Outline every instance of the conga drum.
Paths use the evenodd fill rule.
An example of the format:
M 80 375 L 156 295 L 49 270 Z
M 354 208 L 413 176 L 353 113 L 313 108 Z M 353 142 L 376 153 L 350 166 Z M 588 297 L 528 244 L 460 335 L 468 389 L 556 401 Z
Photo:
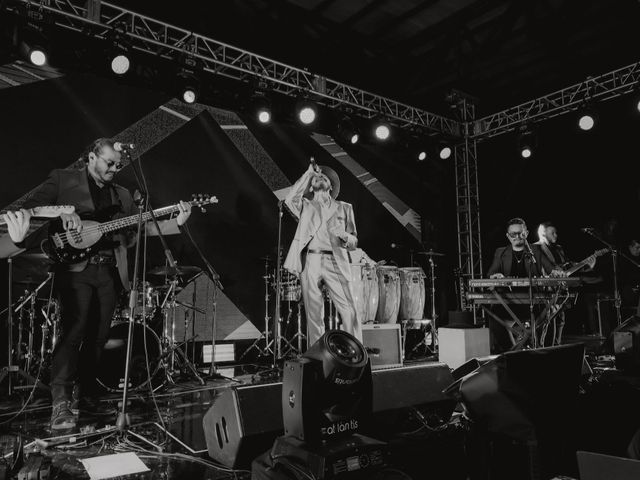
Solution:
M 359 263 L 355 264 L 351 264 L 352 287 L 358 320 L 362 323 L 367 323 L 374 322 L 376 317 L 378 307 L 379 299 L 378 279 L 375 265 L 371 265 L 364 263 Z
M 395 323 L 397 322 L 400 305 L 401 289 L 400 285 L 398 268 L 393 266 L 385 266 L 376 267 L 376 273 L 378 278 L 379 298 L 376 319 L 376 323 Z
M 401 295 L 399 315 L 400 321 L 412 319 L 421 319 L 424 317 L 425 295 L 425 285 L 424 283 L 425 275 L 422 269 L 418 267 L 399 268 L 399 272 L 401 291 Z

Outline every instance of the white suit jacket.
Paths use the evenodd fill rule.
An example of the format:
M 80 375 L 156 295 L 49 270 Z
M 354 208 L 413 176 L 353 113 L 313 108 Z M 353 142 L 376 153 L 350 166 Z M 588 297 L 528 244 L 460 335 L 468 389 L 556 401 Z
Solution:
M 284 264 L 284 268 L 298 277 L 304 268 L 304 261 L 302 257 L 308 244 L 322 225 L 322 215 L 320 207 L 313 202 L 303 197 L 306 191 L 313 171 L 311 168 L 294 184 L 286 198 L 285 203 L 291 212 L 298 220 L 298 225 Z M 352 205 L 345 202 L 334 200 L 329 211 L 327 225 L 333 253 L 339 269 L 347 280 L 351 280 L 350 264 L 347 251 L 357 248 L 357 236 Z M 348 237 L 346 242 L 331 232 L 335 228 L 344 230 Z

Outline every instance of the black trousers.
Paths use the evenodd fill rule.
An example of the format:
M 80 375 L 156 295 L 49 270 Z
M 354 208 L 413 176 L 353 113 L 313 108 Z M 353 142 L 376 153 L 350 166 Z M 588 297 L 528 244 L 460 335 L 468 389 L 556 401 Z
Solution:
M 97 387 L 96 377 L 99 361 L 105 344 L 108 339 L 109 331 L 117 300 L 117 291 L 120 285 L 115 266 L 90 264 L 81 272 L 57 272 L 55 281 L 61 304 L 62 335 L 53 354 L 51 372 L 52 402 L 71 399 L 74 382 L 78 381 L 82 395 L 95 395 Z

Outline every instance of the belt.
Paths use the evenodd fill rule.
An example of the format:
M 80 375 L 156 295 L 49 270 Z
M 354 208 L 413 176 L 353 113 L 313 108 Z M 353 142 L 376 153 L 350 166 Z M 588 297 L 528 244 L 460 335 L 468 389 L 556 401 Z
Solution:
M 90 257 L 89 256 L 88 263 L 90 264 L 101 265 L 114 265 L 116 264 L 116 260 L 114 256 L 101 255 L 97 254 L 99 255 L 94 255 Z
M 307 252 L 309 254 L 320 254 L 333 255 L 333 251 L 329 250 L 324 250 L 308 249 Z

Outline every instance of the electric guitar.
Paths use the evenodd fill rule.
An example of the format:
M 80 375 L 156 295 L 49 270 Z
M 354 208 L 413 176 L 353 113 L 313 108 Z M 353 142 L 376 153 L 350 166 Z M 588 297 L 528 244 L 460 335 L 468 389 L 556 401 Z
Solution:
M 42 206 L 26 209 L 32 217 L 43 218 L 56 218 L 64 214 L 71 214 L 75 212 L 75 207 L 70 205 L 53 205 L 51 206 Z M 7 223 L 5 221 L 0 219 L 0 225 L 4 225 Z
M 581 269 L 589 263 L 589 257 L 588 257 L 574 265 L 569 269 L 565 270 L 566 276 L 570 276 Z M 609 252 L 609 249 L 600 249 L 591 254 L 597 258 L 598 257 L 604 255 Z
M 93 220 L 82 220 L 82 228 L 79 232 L 75 229 L 66 231 L 63 229 L 62 222 L 56 222 L 50 227 L 47 239 L 43 241 L 42 250 L 55 262 L 67 264 L 79 263 L 88 259 L 92 254 L 93 248 L 105 233 L 118 231 L 137 224 L 139 219 L 139 214 L 133 215 L 104 222 L 100 222 Z M 198 207 L 203 211 L 205 205 L 218 203 L 218 199 L 213 195 L 193 195 L 193 199 L 188 203 L 192 206 Z M 153 210 L 153 216 L 160 217 L 180 211 L 179 204 L 173 205 Z M 142 216 L 143 223 L 152 219 L 151 212 L 145 212 Z

